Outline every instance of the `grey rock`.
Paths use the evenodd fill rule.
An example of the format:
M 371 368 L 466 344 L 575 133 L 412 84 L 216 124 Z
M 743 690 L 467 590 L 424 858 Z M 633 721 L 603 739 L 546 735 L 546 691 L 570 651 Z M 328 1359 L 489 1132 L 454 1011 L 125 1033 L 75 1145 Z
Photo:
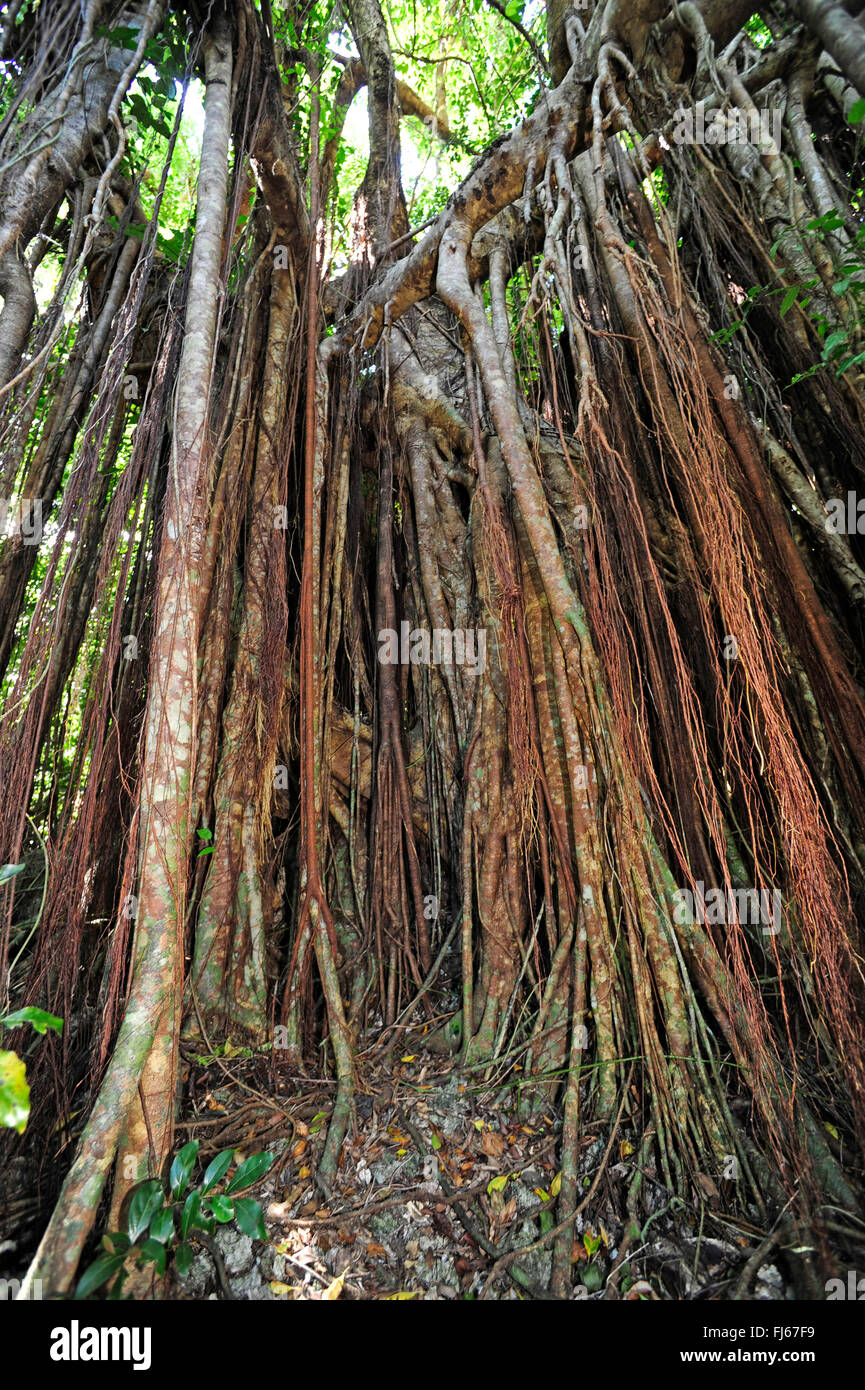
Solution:
M 539 1199 L 531 1188 L 525 1184 L 525 1176 L 522 1181 L 512 1183 L 508 1191 L 510 1197 L 516 1201 L 517 1211 L 521 1214 L 537 1210 L 541 1204 Z
M 240 1232 L 225 1227 L 216 1233 L 215 1240 L 221 1251 L 228 1275 L 239 1275 L 245 1273 L 251 1266 L 253 1262 L 253 1239 Z
M 548 1286 L 552 1270 L 552 1253 L 547 1249 L 538 1249 L 517 1258 L 514 1262 L 531 1281 L 535 1285 L 542 1288 Z M 516 1242 L 516 1246 L 525 1246 L 534 1242 L 539 1234 L 535 1221 L 525 1220 L 521 1226 Z

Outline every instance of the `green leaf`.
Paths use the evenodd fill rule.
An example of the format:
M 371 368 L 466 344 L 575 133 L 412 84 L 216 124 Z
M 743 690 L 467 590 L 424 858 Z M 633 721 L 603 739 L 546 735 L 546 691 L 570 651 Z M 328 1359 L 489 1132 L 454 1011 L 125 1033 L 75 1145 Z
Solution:
M 128 1236 L 123 1232 L 116 1231 L 107 1233 L 102 1236 L 101 1243 L 104 1250 L 110 1254 L 116 1254 L 129 1249 L 130 1244 Z
M 177 1248 L 175 1254 L 175 1267 L 179 1277 L 182 1279 L 187 1276 L 191 1267 L 193 1260 L 193 1251 L 189 1244 L 183 1242 Z
M 4 1025 L 10 1028 L 29 1023 L 38 1034 L 44 1035 L 49 1027 L 57 1032 L 62 1034 L 63 1020 L 43 1010 L 31 1006 L 27 1006 L 15 1012 L 4 1016 L 0 1020 Z
M 263 1151 L 251 1156 L 241 1164 L 225 1189 L 226 1195 L 252 1185 L 256 1182 L 267 1172 L 274 1162 L 274 1155 Z
M 179 230 L 174 230 L 170 237 L 165 237 L 161 234 L 158 234 L 158 240 L 159 250 L 167 257 L 172 260 L 177 261 L 182 253 L 184 245 L 184 234 Z
M 0 1126 L 13 1129 L 20 1134 L 25 1130 L 30 1110 L 29 1087 L 26 1077 L 26 1068 L 24 1063 L 14 1051 L 0 1051 Z
M 851 107 L 847 117 L 848 122 L 852 124 L 858 124 L 865 120 L 865 98 L 859 98 Z
M 234 1150 L 227 1150 L 216 1155 L 205 1170 L 201 1191 L 202 1195 L 207 1194 L 225 1175 L 233 1159 Z
M 0 865 L 0 885 L 10 880 L 25 869 L 25 864 L 15 864 L 8 863 Z
M 136 1187 L 131 1199 L 127 1221 L 127 1228 L 130 1240 L 134 1243 L 147 1229 L 154 1212 L 162 1205 L 163 1199 L 162 1187 L 158 1180 L 152 1179 L 144 1182 Z
M 780 307 L 780 316 L 784 317 L 796 301 L 800 287 L 795 286 L 787 289 L 783 296 Z
M 602 1272 L 598 1265 L 594 1264 L 590 1264 L 582 1271 L 582 1283 L 589 1293 L 598 1291 L 601 1287 L 603 1282 L 603 1277 Z
M 181 1235 L 185 1239 L 190 1229 L 196 1225 L 201 1211 L 201 1192 L 196 1188 L 189 1193 L 183 1208 L 181 1216 Z
M 828 358 L 834 350 L 847 341 L 847 333 L 841 329 L 830 334 L 824 343 L 823 354 L 824 360 Z
M 134 93 L 128 97 L 129 109 L 134 116 L 138 125 L 147 128 L 152 126 L 153 122 L 152 114 L 147 102 L 141 95 Z
M 147 1239 L 139 1248 L 139 1264 L 152 1263 L 156 1265 L 157 1272 L 160 1276 L 165 1273 L 166 1263 L 166 1251 L 164 1245 L 153 1239 Z
M 74 1295 L 75 1299 L 83 1299 L 105 1284 L 121 1266 L 126 1258 L 126 1252 L 114 1254 L 101 1254 L 86 1270 L 79 1281 Z
M 108 31 L 101 25 L 98 31 L 102 35 L 106 35 L 111 46 L 133 49 L 137 47 L 139 30 L 131 26 L 120 26 Z
M 261 1205 L 257 1201 L 247 1198 L 237 1198 L 234 1202 L 235 1219 L 239 1228 L 243 1234 L 266 1241 L 268 1234 L 264 1223 Z
M 232 1220 L 234 1216 L 234 1204 L 225 1196 L 218 1194 L 213 1197 L 211 1204 L 211 1208 L 214 1218 L 220 1223 L 224 1224 Z
M 809 221 L 806 225 L 806 231 L 829 231 L 837 229 L 843 225 L 843 220 L 835 210 L 832 210 L 820 216 Z
M 848 358 L 840 363 L 836 369 L 836 376 L 840 376 L 852 366 L 857 364 L 865 359 L 865 351 Z
M 494 1191 L 502 1191 L 506 1185 L 507 1181 L 507 1175 L 499 1175 L 491 1180 L 487 1188 L 488 1196 Z
M 208 828 L 199 828 L 196 832 L 199 838 L 208 841 L 213 838 L 212 831 Z
M 174 1224 L 173 1211 L 170 1206 L 166 1206 L 157 1211 L 151 1219 L 150 1228 L 150 1238 L 164 1245 L 172 1239 L 174 1232 Z
M 171 1192 L 177 1198 L 181 1197 L 187 1186 L 197 1157 L 199 1145 L 197 1140 L 192 1140 L 183 1146 L 174 1159 L 171 1166 L 169 1178 Z

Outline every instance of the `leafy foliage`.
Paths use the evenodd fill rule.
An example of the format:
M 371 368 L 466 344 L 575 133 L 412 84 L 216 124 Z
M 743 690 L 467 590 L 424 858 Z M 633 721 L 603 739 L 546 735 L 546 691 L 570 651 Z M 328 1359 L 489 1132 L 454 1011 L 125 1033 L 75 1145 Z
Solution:
M 244 1235 L 264 1241 L 267 1237 L 261 1206 L 256 1200 L 236 1195 L 259 1182 L 274 1162 L 272 1154 L 261 1151 L 243 1160 L 228 1181 L 226 1177 L 236 1154 L 230 1149 L 217 1154 L 207 1166 L 197 1186 L 189 1188 L 200 1148 L 197 1139 L 185 1144 L 173 1158 L 166 1182 L 151 1178 L 136 1185 L 129 1196 L 125 1231 L 108 1232 L 102 1237 L 100 1253 L 80 1277 L 74 1297 L 83 1300 L 110 1283 L 109 1299 L 120 1299 L 130 1266 L 153 1266 L 160 1277 L 165 1274 L 170 1254 L 179 1279 L 187 1277 L 193 1261 L 192 1243 L 197 1240 L 208 1246 L 217 1224 L 235 1224 Z
M 30 1112 L 30 1089 L 27 1081 L 25 1064 L 15 1051 L 0 1050 L 0 1127 L 11 1128 L 21 1134 L 25 1130 Z M 32 1006 L 27 1006 L 0 1018 L 0 1025 L 13 1028 L 29 1024 L 37 1034 L 44 1035 L 49 1029 L 61 1033 L 63 1026 L 62 1020 L 47 1012 Z M 0 866 L 0 883 L 8 881 L 20 872 L 24 866 L 7 864 Z

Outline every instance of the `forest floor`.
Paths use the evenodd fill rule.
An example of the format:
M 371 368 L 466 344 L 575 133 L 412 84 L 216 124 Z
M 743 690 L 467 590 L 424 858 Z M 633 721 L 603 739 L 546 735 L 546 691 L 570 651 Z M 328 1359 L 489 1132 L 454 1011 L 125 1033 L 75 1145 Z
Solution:
M 201 1159 L 232 1146 L 246 1155 L 267 1147 L 278 1158 L 257 1192 L 270 1238 L 265 1245 L 226 1225 L 216 1233 L 225 1268 L 219 1278 L 211 1254 L 201 1248 L 185 1280 L 171 1280 L 162 1297 L 261 1300 L 545 1298 L 549 1284 L 559 1181 L 556 1159 L 562 1123 L 558 1108 L 526 1104 L 516 1071 L 491 1079 L 482 1071 L 463 1072 L 453 1059 L 411 1048 L 360 1068 L 354 1118 L 342 1150 L 337 1178 L 326 1196 L 316 1177 L 335 1088 L 331 1082 L 299 1079 L 265 1057 L 246 1058 L 229 1046 L 223 1058 L 188 1057 L 181 1139 L 198 1138 Z M 628 1240 L 628 1193 L 633 1183 L 639 1136 L 624 1125 L 605 1141 L 591 1125 L 583 1136 L 580 1163 L 586 1206 L 576 1218 L 572 1257 L 575 1267 L 574 1298 L 672 1299 L 791 1298 L 793 1292 L 771 1258 L 753 1260 L 766 1235 L 756 1224 L 725 1214 L 722 1195 L 709 1177 L 704 1178 L 705 1194 L 690 1207 L 670 1195 L 650 1169 L 643 1172 L 639 1238 Z

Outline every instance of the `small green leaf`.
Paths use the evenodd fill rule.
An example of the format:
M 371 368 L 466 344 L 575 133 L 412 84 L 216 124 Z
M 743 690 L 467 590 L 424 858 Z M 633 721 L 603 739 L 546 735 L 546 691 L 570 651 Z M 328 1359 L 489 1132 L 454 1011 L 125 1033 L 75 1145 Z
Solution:
M 107 37 L 111 45 L 135 50 L 138 40 L 138 30 L 130 26 L 119 26 L 109 31 L 104 26 L 100 26 L 99 33 Z
M 494 1191 L 502 1191 L 506 1185 L 507 1181 L 507 1175 L 499 1175 L 491 1180 L 487 1188 L 488 1196 Z
M 25 1064 L 14 1051 L 0 1051 L 0 1127 L 15 1129 L 20 1135 L 25 1130 L 30 1111 L 29 1092 Z
M 806 231 L 828 231 L 835 230 L 843 226 L 843 220 L 835 210 L 830 211 L 809 221 L 806 225 Z
M 177 1248 L 175 1254 L 175 1267 L 179 1277 L 182 1279 L 187 1276 L 191 1267 L 193 1260 L 193 1251 L 189 1244 L 183 1242 Z
M 185 1239 L 190 1229 L 196 1225 L 201 1211 L 201 1192 L 196 1188 L 189 1193 L 184 1205 L 181 1216 L 181 1235 Z
M 786 315 L 796 301 L 800 287 L 795 285 L 786 290 L 781 301 L 780 312 L 781 318 Z
M 206 841 L 212 840 L 213 837 L 212 830 L 208 828 L 200 828 L 195 832 L 200 838 Z
M 830 334 L 825 341 L 823 349 L 823 356 L 824 360 L 828 358 L 834 350 L 847 341 L 847 333 L 841 329 Z
M 172 1163 L 169 1177 L 170 1189 L 175 1198 L 181 1197 L 187 1186 L 197 1157 L 199 1145 L 197 1140 L 191 1140 L 181 1148 Z
M 212 1213 L 216 1221 L 224 1224 L 232 1220 L 234 1216 L 234 1204 L 225 1196 L 218 1194 L 213 1197 L 211 1204 Z
M 166 1251 L 164 1246 L 155 1239 L 146 1239 L 139 1248 L 139 1264 L 152 1263 L 156 1265 L 157 1272 L 160 1276 L 164 1274 L 166 1265 Z
M 257 1201 L 247 1198 L 237 1198 L 234 1202 L 234 1211 L 237 1224 L 242 1233 L 251 1237 L 266 1240 L 268 1234 L 264 1223 L 261 1205 Z
M 105 1254 L 100 1255 L 86 1270 L 79 1281 L 74 1295 L 75 1299 L 83 1299 L 106 1283 L 121 1266 L 126 1258 L 126 1253 L 122 1252 L 113 1255 Z
M 164 1206 L 153 1215 L 150 1225 L 150 1238 L 162 1244 L 168 1243 L 172 1239 L 174 1232 L 174 1221 L 172 1207 Z
M 853 103 L 847 117 L 849 123 L 854 124 L 858 124 L 865 120 L 865 98 L 861 98 Z
M 600 1236 L 595 1236 L 593 1233 L 585 1232 L 583 1236 L 583 1244 L 587 1254 L 591 1260 L 600 1247 L 601 1241 Z
M 162 1205 L 163 1199 L 162 1187 L 158 1180 L 152 1179 L 142 1183 L 135 1189 L 130 1202 L 127 1227 L 130 1240 L 134 1243 L 147 1229 L 154 1212 Z
M 431 1145 L 434 1151 L 438 1151 L 442 1146 L 442 1140 L 434 1132 L 431 1136 Z
M 836 368 L 836 376 L 840 376 L 852 366 L 857 364 L 865 359 L 865 352 L 857 354 L 842 361 Z
M 201 1191 L 202 1195 L 207 1194 L 225 1175 L 233 1159 L 234 1150 L 227 1150 L 216 1155 L 205 1170 Z
M 110 1254 L 116 1254 L 122 1251 L 128 1250 L 130 1244 L 128 1236 L 123 1232 L 116 1231 L 107 1233 L 102 1236 L 101 1243 L 105 1251 Z
M 241 1164 L 225 1189 L 226 1195 L 252 1185 L 256 1182 L 267 1172 L 274 1162 L 274 1155 L 263 1151 L 251 1156 Z
M 25 864 L 15 864 L 8 863 L 0 865 L 0 885 L 10 880 L 25 869 Z
M 31 1006 L 27 1006 L 13 1013 L 3 1016 L 0 1020 L 6 1027 L 13 1028 L 28 1022 L 38 1034 L 44 1035 L 49 1027 L 57 1032 L 62 1034 L 63 1020 L 43 1010 Z

